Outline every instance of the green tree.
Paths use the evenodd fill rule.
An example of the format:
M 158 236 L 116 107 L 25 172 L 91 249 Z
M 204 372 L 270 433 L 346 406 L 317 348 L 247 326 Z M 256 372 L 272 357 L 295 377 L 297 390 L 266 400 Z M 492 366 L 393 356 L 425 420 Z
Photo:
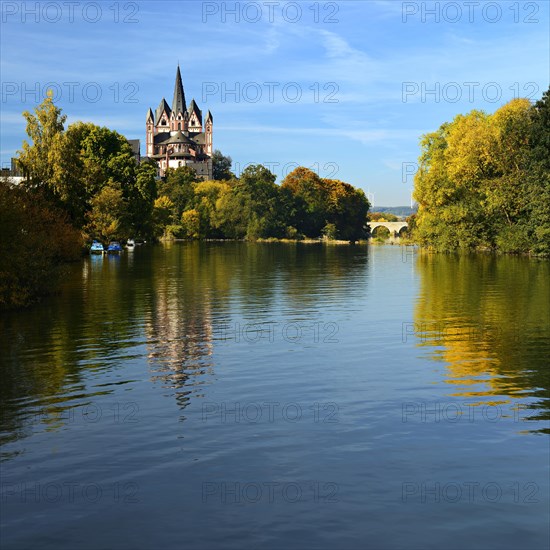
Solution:
M 288 210 L 286 203 L 287 193 L 281 193 L 279 186 L 275 184 L 276 176 L 262 165 L 251 165 L 245 169 L 238 180 L 231 186 L 230 191 L 222 196 L 217 203 L 217 226 L 221 228 L 224 234 L 231 238 L 242 238 L 253 239 L 271 237 L 285 237 L 288 225 L 286 217 Z
M 526 192 L 528 199 L 528 206 L 526 214 L 526 230 L 529 236 L 532 251 L 537 254 L 550 255 L 550 117 L 550 89 L 544 93 L 542 98 L 534 105 L 530 112 L 529 152 L 526 160 L 527 176 Z
M 325 179 L 320 178 L 312 171 L 302 166 L 287 175 L 282 184 L 282 189 L 288 191 L 294 199 L 294 207 L 291 222 L 299 231 L 310 237 L 317 237 L 321 235 L 336 234 L 342 239 L 354 241 L 366 235 L 366 218 L 370 205 L 363 191 L 339 180 Z M 331 230 L 334 225 L 335 231 Z
M 149 238 L 154 235 L 153 220 L 153 215 L 154 203 L 157 197 L 157 186 L 156 182 L 157 170 L 156 162 L 144 162 L 137 166 L 135 184 L 131 185 L 129 190 L 128 209 L 130 225 L 135 236 Z
M 212 156 L 213 180 L 219 181 L 230 180 L 234 178 L 234 174 L 231 172 L 232 160 L 230 156 L 224 156 L 220 150 L 215 150 Z
M 196 211 L 198 211 L 200 218 L 200 238 L 223 238 L 224 234 L 218 225 L 218 218 L 217 214 L 218 204 L 220 200 L 225 194 L 229 193 L 231 188 L 227 183 L 218 181 L 204 181 L 196 184 L 194 189 L 195 195 L 194 203 Z
M 85 229 L 92 238 L 98 238 L 104 241 L 108 241 L 116 239 L 125 239 L 129 237 L 128 216 L 127 204 L 124 198 L 119 184 L 115 182 L 109 182 L 91 201 L 92 210 L 88 214 L 88 223 Z
M 187 166 L 183 166 L 175 169 L 167 169 L 164 180 L 159 183 L 158 188 L 158 195 L 168 197 L 173 204 L 172 219 L 172 223 L 179 223 L 182 213 L 193 206 L 194 192 L 193 184 L 197 182 L 196 172 L 191 168 Z

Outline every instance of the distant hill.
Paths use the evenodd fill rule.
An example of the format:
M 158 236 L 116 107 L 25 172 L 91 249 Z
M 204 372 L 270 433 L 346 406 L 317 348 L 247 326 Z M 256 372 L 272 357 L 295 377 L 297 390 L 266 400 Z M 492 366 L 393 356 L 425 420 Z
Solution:
M 416 212 L 418 208 L 416 204 L 413 208 L 406 206 L 387 207 L 381 206 L 376 206 L 371 208 L 371 212 L 385 212 L 393 214 L 401 218 L 405 218 Z

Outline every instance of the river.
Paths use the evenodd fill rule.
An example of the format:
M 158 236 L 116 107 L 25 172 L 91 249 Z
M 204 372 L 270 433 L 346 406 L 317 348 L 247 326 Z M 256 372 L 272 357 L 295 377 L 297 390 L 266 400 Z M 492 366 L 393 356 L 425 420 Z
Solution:
M 144 246 L 116 257 L 90 257 L 68 268 L 61 293 L 28 310 L 0 316 L 1 433 L 1 544 L 3 548 L 84 549 L 305 548 L 542 549 L 548 546 L 549 511 L 550 261 L 483 255 L 432 255 L 411 247 L 211 242 Z

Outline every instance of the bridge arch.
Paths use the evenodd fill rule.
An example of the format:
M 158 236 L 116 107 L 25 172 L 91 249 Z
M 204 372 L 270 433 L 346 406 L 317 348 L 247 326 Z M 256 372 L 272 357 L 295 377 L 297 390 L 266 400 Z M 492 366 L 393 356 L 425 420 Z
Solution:
M 401 230 L 408 228 L 408 223 L 404 221 L 392 222 L 373 221 L 368 223 L 372 234 L 377 227 L 384 227 L 388 229 L 390 233 L 390 238 L 401 237 Z

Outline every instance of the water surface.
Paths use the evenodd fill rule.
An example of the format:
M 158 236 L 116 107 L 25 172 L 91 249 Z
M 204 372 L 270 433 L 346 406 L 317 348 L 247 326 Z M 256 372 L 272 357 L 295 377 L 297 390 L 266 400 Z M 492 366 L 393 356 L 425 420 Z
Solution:
M 550 262 L 508 257 L 428 255 L 408 247 L 222 243 L 179 243 L 138 248 L 119 257 L 91 257 L 69 269 L 62 292 L 32 309 L 0 316 L 1 406 L 1 548 L 370 548 L 448 548 L 541 549 L 549 547 L 549 450 Z

